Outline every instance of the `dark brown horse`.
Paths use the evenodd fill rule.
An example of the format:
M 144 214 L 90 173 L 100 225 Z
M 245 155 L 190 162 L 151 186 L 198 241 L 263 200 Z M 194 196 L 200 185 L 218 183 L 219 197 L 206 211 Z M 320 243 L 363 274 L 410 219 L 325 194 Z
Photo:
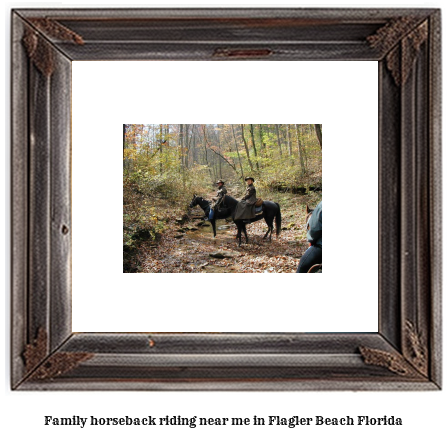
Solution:
M 276 230 L 276 235 L 278 236 L 281 230 L 281 214 L 279 204 L 269 201 L 263 201 L 262 208 L 262 214 L 258 215 L 249 222 L 251 223 L 261 219 L 265 219 L 268 229 L 263 238 L 265 239 L 269 236 L 271 237 L 273 229 L 273 220 L 275 220 Z M 230 217 L 234 219 L 236 208 L 238 201 L 230 196 L 226 194 L 219 209 L 215 214 L 213 218 L 209 220 L 213 228 L 213 234 L 216 238 L 216 219 L 226 219 Z M 194 195 L 189 207 L 192 208 L 198 205 L 202 208 L 206 216 L 208 216 L 210 211 L 210 202 L 200 196 Z M 241 244 L 241 237 L 243 231 L 246 239 L 246 243 L 248 243 L 248 238 L 246 230 L 246 223 L 242 220 L 234 221 L 238 230 L 236 238 L 239 240 L 239 247 Z
M 209 216 L 210 210 L 211 202 L 207 200 L 200 196 L 194 194 L 191 202 L 188 207 L 192 208 L 197 205 L 201 207 L 207 217 Z M 214 215 L 213 219 L 209 219 L 213 229 L 213 233 L 214 239 L 216 236 L 216 219 L 228 219 L 231 215 L 231 211 L 227 208 L 223 208 L 221 207 Z
M 281 213 L 279 204 L 271 201 L 263 201 L 262 206 L 262 214 L 258 215 L 247 223 L 252 223 L 264 218 L 265 221 L 268 227 L 267 231 L 263 238 L 266 239 L 270 234 L 270 242 L 273 229 L 273 220 L 275 220 L 276 230 L 276 235 L 279 236 L 281 229 Z M 234 220 L 235 215 L 238 202 L 236 199 L 226 194 L 222 201 L 222 205 L 230 210 L 230 213 L 237 227 L 238 233 L 237 231 L 238 246 L 241 246 L 241 237 L 243 231 L 246 239 L 246 243 L 248 243 L 248 238 L 246 228 L 247 221 L 241 220 Z

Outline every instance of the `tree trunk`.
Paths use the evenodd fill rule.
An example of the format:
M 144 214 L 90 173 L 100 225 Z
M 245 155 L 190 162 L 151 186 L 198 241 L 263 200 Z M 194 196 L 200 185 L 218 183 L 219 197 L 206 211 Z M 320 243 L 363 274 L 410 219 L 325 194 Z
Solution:
M 271 133 L 270 129 L 270 125 L 269 124 L 265 125 L 266 127 L 267 137 L 267 141 L 271 140 L 270 139 L 270 133 Z M 267 152 L 266 156 L 268 157 L 269 156 L 268 151 L 269 150 L 267 145 L 265 142 L 264 147 Z
M 123 125 L 123 169 L 127 169 L 127 158 L 124 158 L 124 151 L 126 148 L 126 134 L 128 125 L 124 124 Z
M 321 124 L 315 124 L 315 129 L 318 141 L 321 149 L 322 149 L 322 131 Z
M 150 140 L 149 142 L 150 130 L 149 125 L 144 125 L 145 129 L 144 130 L 144 143 L 146 151 L 146 156 L 149 157 L 150 153 Z
M 193 130 L 193 134 L 192 153 L 192 158 L 193 164 L 197 163 L 198 159 L 197 155 L 197 151 L 196 134 L 196 125 L 193 125 L 192 132 Z
M 305 163 L 306 173 L 308 168 L 308 164 L 307 151 L 306 146 L 303 140 L 304 136 L 304 129 L 303 125 L 298 124 L 298 130 L 299 134 L 300 142 L 304 157 Z
M 151 125 L 152 127 L 152 149 L 154 148 L 158 148 L 156 138 L 156 125 Z
M 171 125 L 167 124 L 165 126 L 165 132 L 164 141 L 165 139 L 168 143 L 169 142 L 169 138 L 170 126 Z
M 239 161 L 239 163 L 241 171 L 241 175 L 243 182 L 244 180 L 244 174 L 241 162 L 241 160 L 237 144 L 237 141 L 234 130 L 234 125 L 231 125 L 232 132 L 236 149 Z
M 179 149 L 179 153 L 181 165 L 182 169 L 184 167 L 184 163 L 183 144 L 183 124 L 180 124 L 179 127 L 178 145 Z
M 256 167 L 259 172 L 259 166 L 257 158 L 257 152 L 255 143 L 254 132 L 253 124 L 250 124 L 249 127 L 254 152 L 256 159 Z
M 179 142 L 178 140 L 180 157 L 181 168 L 182 182 L 183 188 L 185 188 L 186 181 L 185 168 L 184 146 L 184 125 L 180 123 L 179 128 Z
M 126 147 L 126 135 L 127 125 L 125 124 L 123 124 L 123 151 Z
M 295 125 L 297 142 L 298 146 L 299 156 L 300 161 L 301 171 L 303 175 L 306 174 L 306 169 L 304 163 L 304 158 L 302 148 L 299 137 L 298 125 L 296 123 Z
M 241 123 L 240 128 L 241 126 L 241 132 L 244 145 L 245 148 L 248 161 L 251 171 L 253 171 L 253 168 L 252 163 L 250 158 L 248 146 L 244 135 L 244 127 Z
M 277 137 L 277 141 L 278 143 L 280 156 L 282 156 L 282 150 L 280 138 L 279 129 L 279 125 L 277 124 L 275 124 L 275 128 Z
M 221 135 L 221 132 L 220 129 L 217 133 L 217 139 L 219 151 L 222 155 Z M 219 178 L 222 179 L 223 179 L 222 174 L 222 159 L 219 159 Z M 219 129 L 219 124 L 218 127 Z
M 262 126 L 263 125 L 259 124 L 259 130 L 260 146 L 261 150 L 265 149 L 265 146 L 263 142 L 263 137 Z M 262 153 L 261 154 L 262 156 Z
M 288 124 L 286 125 L 287 129 L 287 136 L 288 154 L 290 156 L 292 156 L 291 140 L 290 137 L 290 125 Z
M 189 167 L 189 146 L 190 142 L 189 133 L 189 126 L 191 126 L 187 124 L 185 125 L 184 136 L 184 164 L 186 169 L 190 168 Z
M 159 133 L 160 139 L 159 137 L 160 151 L 160 174 L 163 174 L 163 126 L 161 123 L 159 128 L 160 130 L 160 135 Z
M 208 168 L 211 180 L 212 182 L 213 180 L 212 171 L 209 165 L 207 152 L 206 139 L 206 125 L 202 125 L 203 133 L 203 139 L 205 155 L 205 159 L 207 167 Z

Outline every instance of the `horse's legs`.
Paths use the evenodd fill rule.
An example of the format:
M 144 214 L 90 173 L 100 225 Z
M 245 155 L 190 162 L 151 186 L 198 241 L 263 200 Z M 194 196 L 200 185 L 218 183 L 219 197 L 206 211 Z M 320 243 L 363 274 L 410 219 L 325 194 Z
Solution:
M 263 239 L 266 239 L 270 231 L 270 227 L 268 224 L 268 229 L 264 236 L 263 235 Z
M 242 231 L 240 223 L 235 224 L 237 225 L 237 233 L 236 238 L 238 241 L 238 245 L 240 248 L 241 244 L 241 235 Z
M 246 244 L 248 244 L 248 237 L 246 229 L 246 226 L 244 222 L 243 225 L 243 230 L 246 240 Z
M 215 219 L 211 219 L 210 221 L 212 225 L 213 231 L 213 235 L 215 239 L 216 237 L 216 223 Z
M 264 219 L 268 227 L 267 231 L 263 237 L 263 239 L 266 239 L 270 231 L 270 224 L 268 219 L 264 213 Z
M 265 240 L 270 233 L 270 240 L 271 242 L 271 237 L 273 229 L 273 219 L 271 218 L 265 218 L 266 224 L 268 225 L 268 229 L 265 235 L 264 234 L 263 240 L 264 238 Z

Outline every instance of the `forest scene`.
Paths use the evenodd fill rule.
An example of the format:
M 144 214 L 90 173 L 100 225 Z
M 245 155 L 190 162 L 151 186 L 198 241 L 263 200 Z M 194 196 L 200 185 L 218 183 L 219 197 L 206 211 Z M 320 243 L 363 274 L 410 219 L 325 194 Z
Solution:
M 313 209 L 322 199 L 322 124 L 123 124 L 123 273 L 295 273 L 302 254 L 308 249 L 306 222 L 306 205 Z M 230 199 L 240 201 L 251 181 L 245 178 L 252 178 L 257 197 L 265 201 L 254 222 L 232 220 Z M 213 205 L 216 201 L 219 180 L 225 184 L 227 201 L 218 205 L 218 214 L 229 214 L 227 218 L 214 218 L 215 236 L 205 201 Z M 268 213 L 266 208 L 274 207 L 273 231 L 266 238 Z M 248 244 L 243 233 L 240 246 L 237 236 L 238 227 L 246 227 Z

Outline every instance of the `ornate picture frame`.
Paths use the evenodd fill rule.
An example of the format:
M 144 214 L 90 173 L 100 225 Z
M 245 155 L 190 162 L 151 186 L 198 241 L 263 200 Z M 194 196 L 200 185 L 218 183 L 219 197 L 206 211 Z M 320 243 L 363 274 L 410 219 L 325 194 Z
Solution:
M 19 9 L 12 11 L 12 359 L 11 388 L 22 390 L 437 390 L 441 388 L 441 40 L 440 10 L 432 9 Z M 71 61 L 75 60 L 154 60 L 158 59 L 214 61 L 249 60 L 367 60 L 378 61 L 379 89 L 379 327 L 378 333 L 72 333 L 71 325 Z

